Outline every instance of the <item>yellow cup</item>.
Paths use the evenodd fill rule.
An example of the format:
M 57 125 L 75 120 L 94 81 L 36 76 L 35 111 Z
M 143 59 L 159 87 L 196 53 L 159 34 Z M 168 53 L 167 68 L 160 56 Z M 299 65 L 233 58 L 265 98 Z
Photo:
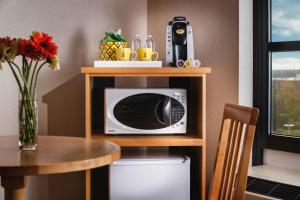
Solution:
M 157 52 L 152 50 L 152 48 L 140 48 L 136 51 L 138 51 L 138 57 L 140 61 L 151 61 L 153 57 L 154 62 L 155 61 L 159 60 L 158 59 L 158 54 Z
M 136 60 L 137 58 L 137 54 L 136 52 L 131 50 L 131 48 L 117 48 L 116 51 L 116 56 L 117 60 L 122 61 L 127 61 L 131 60 L 131 56 L 132 56 L 132 60 Z

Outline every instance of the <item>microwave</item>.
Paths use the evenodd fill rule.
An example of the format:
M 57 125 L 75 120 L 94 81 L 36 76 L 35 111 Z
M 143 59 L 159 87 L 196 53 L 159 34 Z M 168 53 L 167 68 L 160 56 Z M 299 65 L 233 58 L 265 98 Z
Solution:
M 187 98 L 185 89 L 176 89 L 172 88 L 162 89 L 153 88 L 135 89 L 131 89 L 107 88 L 105 91 L 105 134 L 186 134 L 187 116 Z

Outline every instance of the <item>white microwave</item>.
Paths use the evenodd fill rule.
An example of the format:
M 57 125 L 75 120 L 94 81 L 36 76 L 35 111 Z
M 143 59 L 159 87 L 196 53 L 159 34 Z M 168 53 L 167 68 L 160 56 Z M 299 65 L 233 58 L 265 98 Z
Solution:
M 108 134 L 186 134 L 187 116 L 187 104 L 186 89 L 156 89 L 149 88 L 143 89 L 123 89 L 114 88 L 110 89 L 105 89 L 105 133 Z

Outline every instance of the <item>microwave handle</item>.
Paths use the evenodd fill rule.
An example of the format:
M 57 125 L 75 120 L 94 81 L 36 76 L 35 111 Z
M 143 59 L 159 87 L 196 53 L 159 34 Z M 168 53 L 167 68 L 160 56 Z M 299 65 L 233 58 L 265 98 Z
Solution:
M 170 126 L 171 124 L 171 98 L 169 97 L 165 99 L 163 103 L 162 114 L 163 121 L 165 125 Z

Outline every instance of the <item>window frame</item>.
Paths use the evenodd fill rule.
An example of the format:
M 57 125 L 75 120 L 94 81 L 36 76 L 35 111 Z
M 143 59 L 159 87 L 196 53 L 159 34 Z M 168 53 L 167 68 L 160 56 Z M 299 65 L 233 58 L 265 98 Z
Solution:
M 266 148 L 296 153 L 300 153 L 300 138 L 296 138 L 279 135 L 269 134 L 270 122 L 270 114 L 269 110 L 271 94 L 270 85 L 271 87 L 271 76 L 269 64 L 272 52 L 300 51 L 300 41 L 269 42 L 271 26 L 270 22 L 271 18 L 270 14 L 271 0 L 254 0 L 253 3 L 253 106 L 258 108 L 261 111 L 257 125 L 256 134 L 254 139 L 252 159 L 252 165 L 263 165 L 263 150 Z

